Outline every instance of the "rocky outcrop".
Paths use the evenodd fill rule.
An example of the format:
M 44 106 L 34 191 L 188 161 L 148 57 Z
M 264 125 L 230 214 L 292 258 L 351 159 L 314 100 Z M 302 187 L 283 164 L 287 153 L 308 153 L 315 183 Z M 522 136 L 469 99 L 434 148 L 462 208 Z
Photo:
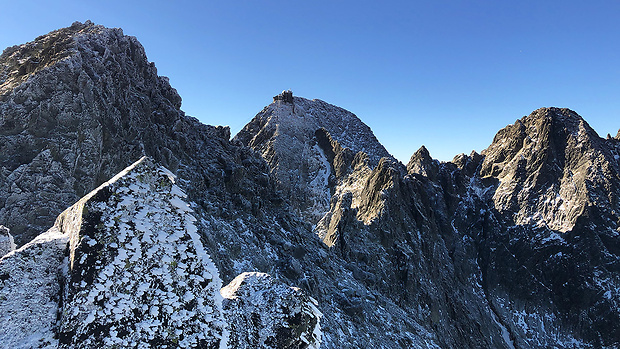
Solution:
M 13 236 L 10 234 L 10 230 L 9 229 L 5 227 L 0 225 L 0 258 L 3 256 L 16 249 L 16 245 L 15 245 Z
M 317 304 L 315 300 L 305 295 L 298 288 L 292 288 L 281 283 L 264 273 L 242 273 L 220 291 L 225 299 L 224 304 L 231 333 L 229 344 L 232 348 L 271 348 L 294 349 L 319 348 L 321 340 L 320 319 L 322 315 L 317 308 Z
M 501 212 L 512 212 L 515 224 L 533 224 L 564 232 L 571 230 L 586 208 L 591 205 L 608 208 L 616 211 L 620 208 L 614 198 L 620 196 L 619 185 L 618 166 L 614 155 L 602 140 L 579 115 L 567 109 L 542 108 L 500 131 L 489 148 L 483 153 L 485 159 L 480 170 L 481 176 L 490 176 L 498 179 L 500 183 L 493 198 L 496 208 Z M 609 219 L 617 220 L 619 216 L 609 213 Z
M 58 218 L 57 225 L 62 232 L 70 236 L 69 257 L 69 272 L 64 285 L 59 333 L 59 348 L 130 347 L 146 344 L 150 347 L 186 348 L 197 347 L 219 347 L 226 328 L 219 291 L 222 285 L 217 269 L 206 252 L 198 234 L 193 214 L 185 200 L 187 196 L 175 183 L 175 177 L 167 170 L 157 166 L 149 159 L 144 158 L 127 169 L 119 175 L 79 201 Z
M 408 164 L 407 165 L 407 173 L 412 174 L 418 174 L 430 178 L 431 180 L 435 180 L 437 176 L 439 169 L 439 162 L 431 157 L 429 151 L 423 146 L 412 155 Z

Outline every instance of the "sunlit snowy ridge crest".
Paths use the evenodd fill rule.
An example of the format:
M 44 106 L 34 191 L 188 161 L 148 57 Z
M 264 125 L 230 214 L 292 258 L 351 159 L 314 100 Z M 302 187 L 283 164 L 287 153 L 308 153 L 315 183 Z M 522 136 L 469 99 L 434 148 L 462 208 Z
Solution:
M 184 200 L 186 196 L 172 181 L 168 171 L 154 166 L 150 159 L 142 159 L 114 181 L 99 188 L 95 194 L 85 199 L 79 244 L 71 249 L 75 255 L 64 293 L 63 312 L 59 336 L 61 343 L 70 347 L 115 346 L 139 346 L 146 337 L 151 345 L 189 348 L 211 346 L 220 341 L 225 327 L 220 293 L 221 283 L 216 267 L 205 252 L 194 224 L 195 219 Z M 93 334 L 107 331 L 107 335 L 98 338 Z

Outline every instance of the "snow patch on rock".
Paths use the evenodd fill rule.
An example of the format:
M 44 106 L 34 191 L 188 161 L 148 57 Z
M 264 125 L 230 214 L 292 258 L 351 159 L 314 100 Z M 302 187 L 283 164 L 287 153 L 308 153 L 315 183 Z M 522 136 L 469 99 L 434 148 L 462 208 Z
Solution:
M 1 225 L 0 226 L 0 258 L 5 255 L 15 250 L 16 246 L 14 242 L 13 236 L 9 233 L 9 229 Z
M 316 300 L 304 295 L 298 288 L 290 287 L 274 279 L 268 274 L 256 272 L 247 272 L 239 275 L 225 287 L 221 290 L 231 331 L 230 345 L 235 348 L 297 348 L 318 349 L 320 345 L 322 336 L 320 326 L 321 313 L 318 309 Z
M 219 346 L 225 331 L 225 323 L 222 313 L 222 299 L 219 293 L 222 284 L 215 266 L 206 253 L 198 235 L 192 211 L 184 200 L 186 196 L 174 182 L 174 178 L 169 171 L 157 166 L 149 158 L 143 158 L 67 210 L 58 220 L 71 238 L 71 268 L 65 286 L 59 336 L 60 348 L 121 347 L 151 346 L 174 348 L 187 348 Z
M 55 337 L 62 271 L 66 262 L 65 253 L 68 237 L 54 227 L 19 249 L 8 254 L 0 259 L 0 348 L 55 348 L 58 342 Z

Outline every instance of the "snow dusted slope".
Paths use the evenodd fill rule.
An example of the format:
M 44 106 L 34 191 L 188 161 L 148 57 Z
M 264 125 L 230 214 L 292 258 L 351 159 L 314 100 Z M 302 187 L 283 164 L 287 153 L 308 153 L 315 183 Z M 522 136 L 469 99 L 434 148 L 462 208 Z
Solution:
M 0 292 L 1 348 L 126 348 L 227 348 L 230 340 L 231 348 L 253 348 L 258 346 L 277 348 L 317 348 L 321 340 L 319 321 L 321 317 L 315 302 L 298 289 L 289 287 L 265 274 L 243 274 L 222 291 L 228 298 L 227 307 L 223 309 L 219 272 L 206 252 L 197 228 L 195 214 L 186 201 L 188 196 L 175 184 L 177 177 L 148 158 L 142 158 L 63 212 L 58 218 L 54 227 L 20 249 L 12 252 L 0 260 Z
M 57 331 L 57 320 L 61 290 L 62 270 L 66 268 L 67 261 L 65 252 L 69 236 L 61 233 L 58 229 L 54 227 L 21 248 L 12 252 L 0 259 L 0 348 L 56 348 L 58 343 L 55 335 Z
M 318 143 L 315 133 L 322 128 L 344 148 L 348 148 L 352 153 L 363 152 L 367 154 L 371 168 L 376 166 L 382 157 L 393 158 L 377 140 L 371 129 L 352 113 L 346 110 L 319 100 L 310 100 L 299 97 L 292 97 L 285 101 L 281 95 L 274 97 L 274 102 L 265 108 L 233 138 L 258 151 L 267 161 L 285 196 L 292 198 L 291 202 L 296 210 L 307 220 L 316 224 L 329 209 L 329 204 L 335 183 L 334 172 L 327 155 Z
M 264 349 L 299 348 L 318 349 L 321 342 L 321 332 L 319 323 L 322 315 L 316 306 L 318 305 L 315 300 L 305 295 L 297 288 L 293 288 L 283 284 L 266 273 L 241 273 L 227 286 L 220 291 L 225 298 L 225 307 L 231 331 L 230 346 L 239 349 L 266 348 Z
M 219 293 L 222 284 L 215 266 L 206 253 L 198 235 L 191 209 L 184 200 L 186 196 L 174 182 L 174 176 L 165 169 L 154 165 L 151 160 L 144 158 L 105 185 L 81 200 L 59 217 L 58 224 L 71 237 L 69 274 L 64 288 L 62 314 L 59 332 L 60 347 L 73 348 L 103 348 L 144 346 L 173 348 L 218 347 L 225 332 L 225 323 L 222 312 L 222 299 Z

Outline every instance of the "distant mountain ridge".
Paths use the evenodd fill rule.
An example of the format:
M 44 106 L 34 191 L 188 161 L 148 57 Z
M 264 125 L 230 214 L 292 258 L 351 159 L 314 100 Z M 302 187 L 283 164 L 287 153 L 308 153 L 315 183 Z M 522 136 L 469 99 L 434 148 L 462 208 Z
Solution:
M 231 140 L 229 128 L 208 126 L 184 114 L 178 94 L 148 61 L 140 42 L 117 29 L 77 22 L 26 44 L 7 48 L 0 57 L 0 251 L 7 254 L 0 258 L 0 348 L 156 347 L 181 348 L 466 348 L 617 348 L 620 344 L 620 135 L 601 139 L 580 115 L 566 108 L 541 108 L 499 131 L 490 146 L 481 153 L 459 154 L 450 163 L 435 160 L 424 146 L 414 153 L 406 166 L 392 157 L 358 116 L 325 102 L 281 93 Z

